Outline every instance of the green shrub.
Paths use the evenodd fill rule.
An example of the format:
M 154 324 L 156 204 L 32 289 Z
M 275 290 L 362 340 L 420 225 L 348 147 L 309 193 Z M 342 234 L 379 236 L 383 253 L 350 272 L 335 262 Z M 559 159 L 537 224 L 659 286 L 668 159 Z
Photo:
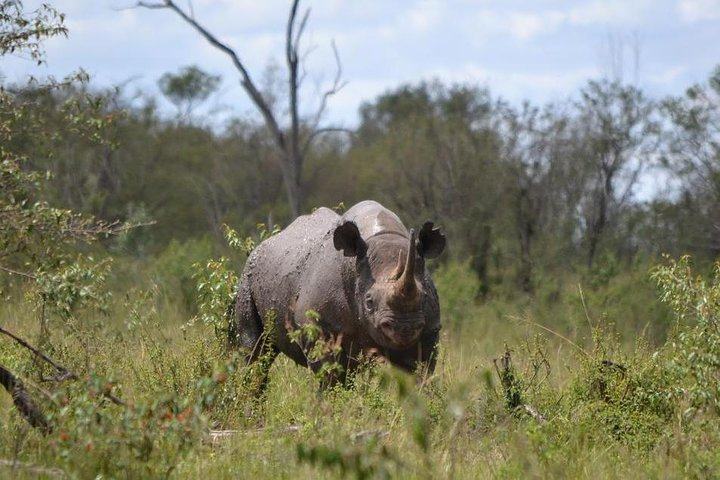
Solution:
M 467 321 L 472 317 L 476 299 L 480 290 L 480 283 L 475 274 L 467 263 L 459 263 L 451 262 L 441 266 L 433 273 L 433 277 L 441 303 L 441 308 L 443 323 L 451 328 L 455 328 Z
M 676 261 L 670 260 L 666 265 L 657 267 L 652 274 L 661 289 L 661 300 L 672 308 L 677 322 L 673 334 L 666 347 L 669 359 L 667 367 L 680 382 L 674 386 L 674 393 L 681 399 L 687 401 L 686 416 L 694 414 L 698 411 L 709 410 L 716 415 L 720 413 L 720 262 L 716 263 L 713 275 L 709 282 L 693 273 L 689 256 L 685 256 Z
M 193 314 L 197 311 L 197 297 L 194 264 L 203 263 L 213 256 L 213 244 L 207 236 L 197 239 L 191 239 L 184 242 L 173 240 L 168 245 L 159 255 L 155 263 L 155 273 L 158 284 L 162 293 L 169 297 L 170 301 L 177 299 L 181 302 L 187 312 Z

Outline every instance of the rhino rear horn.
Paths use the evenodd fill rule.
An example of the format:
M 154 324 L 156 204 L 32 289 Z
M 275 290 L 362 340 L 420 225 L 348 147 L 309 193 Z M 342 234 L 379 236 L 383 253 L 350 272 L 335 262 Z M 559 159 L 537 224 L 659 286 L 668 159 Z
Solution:
M 425 258 L 436 258 L 442 253 L 446 245 L 446 238 L 439 228 L 434 228 L 434 223 L 428 221 L 423 224 L 418 236 L 418 253 Z
M 336 250 L 342 250 L 345 257 L 350 257 L 355 256 L 359 258 L 364 257 L 367 251 L 367 245 L 361 236 L 357 226 L 353 221 L 346 221 L 335 228 L 333 235 L 333 243 Z

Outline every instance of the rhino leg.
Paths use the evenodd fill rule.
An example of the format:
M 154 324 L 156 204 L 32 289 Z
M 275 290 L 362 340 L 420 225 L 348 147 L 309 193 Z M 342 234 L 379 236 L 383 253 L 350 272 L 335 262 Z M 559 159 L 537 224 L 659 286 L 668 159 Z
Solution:
M 348 386 L 346 382 L 349 368 L 348 363 L 348 358 L 343 350 L 337 354 L 328 355 L 316 361 L 310 363 L 310 368 L 316 375 L 321 371 L 323 367 L 329 367 L 319 378 L 320 383 L 319 388 L 320 392 L 329 390 L 337 385 Z
M 256 397 L 262 397 L 267 386 L 269 371 L 279 352 L 272 329 L 272 323 L 269 329 L 265 329 L 252 296 L 248 281 L 243 281 L 238 292 L 235 308 L 235 316 L 228 329 L 230 345 L 238 347 L 247 354 L 245 359 L 248 366 L 253 365 L 248 372 L 248 380 L 255 388 Z
M 230 323 L 228 329 L 228 336 L 229 344 L 234 347 L 239 347 L 253 356 L 254 352 L 259 344 L 263 331 L 263 325 L 251 293 L 249 283 L 244 277 L 241 282 L 235 302 L 235 311 L 234 317 Z

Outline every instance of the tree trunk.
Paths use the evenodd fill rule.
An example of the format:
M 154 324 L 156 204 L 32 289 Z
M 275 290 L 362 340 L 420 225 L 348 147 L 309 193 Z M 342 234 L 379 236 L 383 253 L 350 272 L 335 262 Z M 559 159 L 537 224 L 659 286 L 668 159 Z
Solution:
M 520 260 L 519 281 L 522 291 L 529 294 L 533 294 L 531 252 L 532 226 L 530 221 L 524 221 L 520 227 Z
M 489 275 L 488 271 L 489 255 L 492 243 L 491 240 L 491 227 L 486 224 L 482 226 L 480 238 L 479 247 L 473 256 L 471 266 L 476 273 L 480 282 L 479 295 L 484 298 L 489 292 Z
M 302 214 L 304 201 L 302 179 L 302 159 L 299 160 L 290 158 L 284 162 L 282 170 L 283 174 L 283 178 L 290 208 L 292 219 L 299 217 Z
M 532 277 L 531 244 L 534 231 L 532 208 L 530 196 L 526 188 L 521 188 L 518 196 L 516 208 L 518 235 L 520 251 L 520 266 L 518 274 L 518 278 L 520 286 L 523 292 L 530 294 L 533 292 Z
M 607 223 L 607 216 L 608 202 L 612 195 L 613 170 L 606 166 L 603 170 L 603 175 L 604 179 L 602 187 L 599 193 L 598 206 L 598 213 L 591 226 L 588 235 L 588 269 L 593 266 L 599 243 Z

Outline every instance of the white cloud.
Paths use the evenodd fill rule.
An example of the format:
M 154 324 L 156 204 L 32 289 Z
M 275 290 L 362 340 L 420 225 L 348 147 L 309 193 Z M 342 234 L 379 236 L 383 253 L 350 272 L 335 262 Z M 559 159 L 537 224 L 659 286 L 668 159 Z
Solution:
M 436 0 L 431 1 L 424 1 L 420 3 L 405 14 L 410 27 L 417 32 L 426 33 L 442 22 L 445 11 L 446 4 Z
M 526 72 L 507 71 L 484 68 L 474 64 L 467 64 L 458 68 L 452 69 L 435 69 L 428 72 L 426 78 L 433 77 L 448 82 L 483 84 L 490 86 L 493 94 L 499 95 L 512 101 L 521 101 L 526 99 L 539 98 L 561 100 L 565 99 L 576 92 L 578 87 L 582 86 L 588 79 L 597 77 L 599 72 L 596 68 L 589 67 L 570 69 L 556 73 Z
M 535 14 L 520 12 L 511 12 L 509 15 L 509 21 L 508 28 L 513 37 L 519 40 L 528 40 L 540 34 L 554 30 L 565 20 L 566 16 L 559 12 L 544 12 L 539 14 Z
M 537 11 L 523 10 L 504 10 L 483 8 L 475 11 L 466 22 L 470 32 L 475 37 L 479 36 L 484 39 L 497 35 L 508 34 L 513 38 L 520 41 L 527 41 L 535 38 L 540 35 L 551 33 L 559 30 L 564 26 L 588 26 L 593 25 L 616 26 L 636 26 L 642 22 L 653 4 L 650 0 L 594 0 L 564 10 L 550 9 Z M 720 0 L 687 0 L 691 1 L 720 1 Z
M 686 73 L 688 69 L 684 66 L 677 66 L 672 66 L 654 74 L 648 75 L 648 81 L 655 84 L 666 85 L 671 85 L 677 82 L 680 78 L 680 77 Z
M 350 81 L 339 93 L 331 98 L 328 107 L 329 117 L 334 120 L 343 119 L 347 120 L 352 118 L 357 114 L 359 105 L 363 101 L 371 101 L 383 92 L 398 85 L 396 79 L 384 78 L 386 79 L 367 79 L 354 80 Z
M 683 20 L 689 23 L 693 23 L 710 20 L 716 20 L 720 19 L 720 0 L 679 0 L 677 7 Z
M 539 102 L 565 98 L 602 71 L 584 66 L 598 64 L 597 47 L 609 32 L 638 31 L 648 40 L 643 52 L 652 67 L 643 78 L 651 92 L 673 93 L 706 76 L 714 61 L 710 45 L 719 38 L 714 25 L 704 20 L 720 18 L 720 0 L 546 0 L 501 2 L 497 0 L 302 0 L 301 7 L 313 7 L 303 46 L 317 49 L 308 57 L 306 87 L 311 94 L 316 77 L 327 85 L 336 70 L 330 44 L 335 38 L 349 86 L 331 101 L 328 112 L 335 118 L 354 118 L 361 100 L 371 100 L 384 90 L 435 76 L 446 82 L 463 82 L 488 85 L 494 93 L 514 101 L 527 98 Z M 41 71 L 60 76 L 82 65 L 108 85 L 136 75 L 142 76 L 142 86 L 152 93 L 156 80 L 163 73 L 191 63 L 225 78 L 227 102 L 243 110 L 253 111 L 237 81 L 238 75 L 226 57 L 207 43 L 172 12 L 122 8 L 135 4 L 137 0 L 56 0 L 57 7 L 66 12 L 71 38 L 48 41 L 48 66 Z M 283 63 L 284 32 L 290 0 L 193 0 L 196 17 L 221 39 L 235 48 L 258 83 L 270 58 Z M 6 57 L 1 68 L 13 79 L 28 73 L 38 73 L 33 64 Z M 24 0 L 26 8 L 35 8 L 44 0 Z M 314 100 L 310 94 L 306 101 L 308 109 Z
M 648 0 L 594 0 L 585 4 L 577 6 L 569 10 L 568 15 L 568 23 L 575 25 L 636 25 L 644 20 L 649 10 L 656 6 L 656 2 Z

